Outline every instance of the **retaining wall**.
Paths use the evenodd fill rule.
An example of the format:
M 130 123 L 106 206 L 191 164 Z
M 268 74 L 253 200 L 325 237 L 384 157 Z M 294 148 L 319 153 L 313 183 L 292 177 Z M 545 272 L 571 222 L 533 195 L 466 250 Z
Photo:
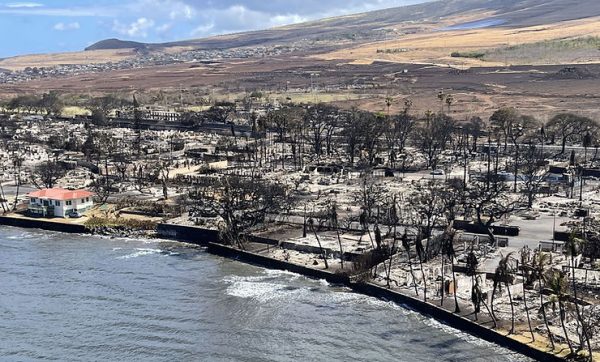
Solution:
M 25 228 L 33 228 L 59 232 L 72 233 L 86 233 L 90 231 L 83 225 L 79 224 L 71 224 L 58 222 L 54 222 L 41 219 L 28 219 L 6 216 L 0 216 L 0 225 L 4 225 L 9 226 Z
M 213 230 L 201 228 L 169 224 L 161 224 L 163 223 L 157 225 L 157 232 L 160 237 L 205 246 L 210 242 L 215 242 L 219 241 L 219 234 L 217 230 Z

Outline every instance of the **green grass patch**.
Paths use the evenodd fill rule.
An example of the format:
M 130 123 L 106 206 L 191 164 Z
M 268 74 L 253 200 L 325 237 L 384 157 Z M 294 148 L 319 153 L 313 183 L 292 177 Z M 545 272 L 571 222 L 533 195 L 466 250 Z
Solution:
M 587 37 L 584 37 L 568 39 L 561 39 L 547 40 L 539 42 L 509 46 L 501 49 L 507 51 L 516 51 L 524 49 L 540 47 L 552 50 L 586 49 L 593 49 L 600 50 L 600 37 L 592 36 Z
M 157 222 L 149 220 L 126 219 L 122 218 L 112 218 L 92 217 L 84 223 L 85 227 L 91 230 L 102 228 L 130 229 L 137 230 L 155 230 L 157 226 Z
M 484 58 L 486 54 L 482 52 L 473 51 L 469 52 L 460 52 L 456 51 L 451 53 L 451 57 L 458 58 L 463 58 L 480 59 L 480 60 Z
M 541 62 L 551 64 L 559 64 L 576 62 L 580 60 L 590 60 L 597 59 L 600 55 L 600 37 L 591 36 L 575 38 L 546 40 L 532 43 L 519 44 L 487 50 L 485 52 L 485 59 L 488 61 L 501 61 L 513 64 L 533 64 Z

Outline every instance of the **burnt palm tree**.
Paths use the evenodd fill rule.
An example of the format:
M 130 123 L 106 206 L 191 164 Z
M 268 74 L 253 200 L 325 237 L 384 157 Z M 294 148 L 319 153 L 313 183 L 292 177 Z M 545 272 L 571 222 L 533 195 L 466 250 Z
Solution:
M 416 239 L 415 243 L 415 247 L 416 251 L 419 261 L 422 278 L 423 282 L 424 292 L 424 300 L 426 303 L 427 299 L 427 283 L 424 271 L 423 264 L 425 250 L 422 243 L 421 236 L 422 238 L 420 231 Z
M 455 233 L 450 226 L 447 232 L 445 233 L 443 243 L 443 250 L 442 261 L 445 255 L 450 261 L 454 288 L 453 294 L 455 303 L 455 313 L 460 313 L 460 308 L 458 302 L 456 290 L 456 277 L 454 269 L 454 259 L 455 255 L 454 242 Z
M 496 268 L 494 276 L 494 283 L 492 295 L 491 309 L 492 313 L 494 312 L 493 307 L 493 303 L 495 296 L 495 294 L 499 287 L 504 285 L 507 291 L 509 299 L 509 303 L 511 308 L 511 328 L 509 332 L 510 334 L 514 334 L 515 317 L 514 308 L 511 291 L 509 286 L 513 283 L 514 277 L 512 273 L 513 271 L 511 266 L 512 256 L 513 253 L 510 253 L 503 257 L 502 257 L 497 268 Z
M 538 280 L 540 301 L 540 308 L 552 348 L 553 351 L 555 348 L 554 338 L 549 326 L 546 310 L 544 307 L 544 299 L 543 286 L 546 281 L 545 276 L 545 270 L 547 266 L 551 263 L 551 254 L 544 253 L 539 250 L 534 257 L 532 267 L 534 271 L 534 277 Z
M 442 243 L 441 264 L 441 296 L 440 305 L 442 308 L 444 303 L 445 289 L 445 270 L 444 272 L 445 264 L 446 250 L 447 244 L 446 240 L 446 236 L 445 233 L 442 237 Z
M 375 244 L 372 236 L 371 235 L 369 224 L 370 221 L 369 218 L 368 212 L 364 207 L 359 217 L 359 222 L 363 232 L 363 235 L 365 232 L 368 236 L 370 240 L 372 248 L 375 249 Z M 362 234 L 361 236 L 361 241 L 362 239 Z
M 475 320 L 478 320 L 478 314 L 481 309 L 481 297 L 482 295 L 481 290 L 477 284 L 476 286 L 476 279 L 475 279 L 479 262 L 477 257 L 473 250 L 472 246 L 466 258 L 466 275 L 471 277 L 471 299 L 473 303 L 475 318 Z
M 587 328 L 585 323 L 583 323 L 581 309 L 580 311 L 577 293 L 577 285 L 575 271 L 576 273 L 576 257 L 581 254 L 581 250 L 585 241 L 583 238 L 578 238 L 574 232 L 570 236 L 565 245 L 565 252 L 570 258 L 570 268 L 571 280 L 574 302 L 577 318 L 577 322 L 581 327 L 582 332 L 579 336 L 580 340 L 580 348 L 583 348 L 585 342 L 590 356 L 592 355 L 592 350 L 590 341 L 589 341 Z
M 328 265 L 327 258 L 325 251 L 322 246 L 320 239 L 314 226 L 314 220 L 311 216 L 307 221 L 307 223 L 311 229 L 317 241 L 320 252 L 322 257 L 324 261 L 325 269 L 328 269 Z
M 343 251 L 341 239 L 339 227 L 339 222 L 338 218 L 337 207 L 335 203 L 332 203 L 331 205 L 329 214 L 330 220 L 329 220 L 331 228 L 334 228 L 336 232 L 337 236 L 338 244 L 339 245 L 340 257 L 341 269 L 344 269 L 344 253 Z
M 521 266 L 523 282 L 522 283 L 522 287 L 524 307 L 526 314 L 529 330 L 533 341 L 535 341 L 535 336 L 533 332 L 529 310 L 527 303 L 526 287 L 531 276 L 534 272 L 533 268 L 530 264 L 530 250 L 527 246 L 520 250 L 521 262 Z
M 404 248 L 407 254 L 407 258 L 412 279 L 416 295 L 418 296 L 419 295 L 416 281 L 412 264 L 411 253 L 410 245 L 409 240 L 406 229 L 401 238 L 402 247 Z
M 481 304 L 483 304 L 492 320 L 494 330 L 497 326 L 497 322 L 495 318 L 486 301 L 487 293 L 485 294 L 482 292 L 480 284 L 481 284 L 481 278 L 478 274 L 474 279 L 474 283 L 472 289 L 472 300 L 474 304 L 477 312 L 478 310 L 479 312 Z
M 392 201 L 392 205 L 388 212 L 389 212 L 388 219 L 389 224 L 393 224 L 393 231 L 392 229 L 393 237 L 393 241 L 391 247 L 389 248 L 388 259 L 388 265 L 386 270 L 387 284 L 388 289 L 392 286 L 390 284 L 391 280 L 390 279 L 393 260 L 393 257 L 396 252 L 397 246 L 397 239 L 398 241 L 397 232 L 397 227 L 399 220 L 396 203 L 396 196 L 394 196 Z
M 544 308 L 551 306 L 554 311 L 556 310 L 556 306 L 558 305 L 560 320 L 564 335 L 571 353 L 573 356 L 575 353 L 573 346 L 566 328 L 566 310 L 565 303 L 570 303 L 570 297 L 568 293 L 568 284 L 569 284 L 567 276 L 561 271 L 550 271 L 545 277 L 547 287 L 551 293 L 546 303 L 541 307 Z

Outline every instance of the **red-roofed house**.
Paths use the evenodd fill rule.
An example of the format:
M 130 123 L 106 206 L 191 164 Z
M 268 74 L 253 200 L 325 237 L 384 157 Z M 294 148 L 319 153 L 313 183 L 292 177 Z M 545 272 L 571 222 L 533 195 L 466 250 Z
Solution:
M 92 198 L 94 194 L 85 190 L 70 190 L 57 188 L 39 190 L 28 194 L 29 200 L 28 211 L 31 215 L 45 217 L 59 217 L 64 218 L 72 215 L 84 213 L 93 207 L 93 202 Z

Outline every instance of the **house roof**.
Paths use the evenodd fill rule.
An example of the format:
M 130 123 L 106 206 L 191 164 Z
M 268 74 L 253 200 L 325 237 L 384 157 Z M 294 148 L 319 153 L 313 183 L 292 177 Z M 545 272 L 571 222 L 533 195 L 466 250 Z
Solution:
M 90 197 L 94 195 L 93 193 L 85 190 L 70 190 L 58 188 L 52 188 L 50 189 L 42 189 L 28 194 L 29 197 L 38 198 L 43 198 L 55 200 L 70 200 L 82 198 Z

